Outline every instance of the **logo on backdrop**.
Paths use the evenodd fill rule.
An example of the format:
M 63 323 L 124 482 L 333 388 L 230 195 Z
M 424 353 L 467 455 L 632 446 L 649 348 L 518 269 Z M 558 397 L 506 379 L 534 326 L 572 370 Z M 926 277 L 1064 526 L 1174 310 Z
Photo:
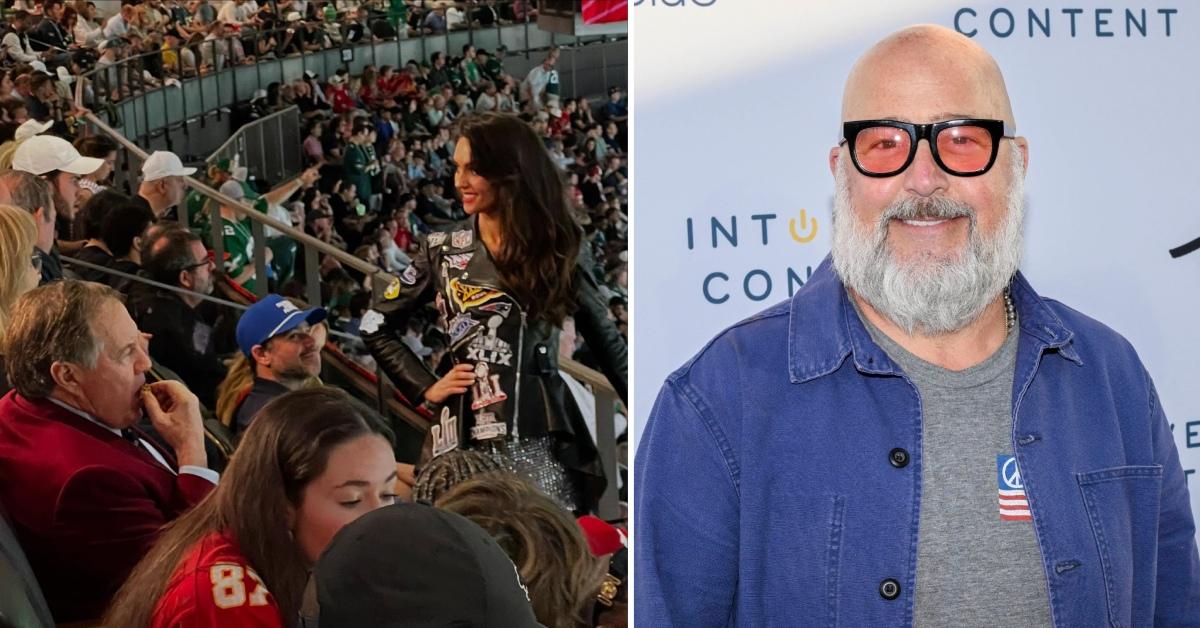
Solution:
M 782 268 L 754 268 L 746 272 L 736 272 L 721 268 L 707 269 L 698 286 L 705 301 L 714 305 L 720 305 L 736 298 L 743 298 L 756 302 L 765 300 L 773 296 L 778 299 L 792 296 L 809 278 L 826 251 L 811 246 L 821 229 L 821 222 L 802 208 L 790 215 L 770 213 L 692 217 L 685 218 L 685 234 L 688 251 L 722 252 L 739 247 L 754 248 L 787 247 L 786 259 L 796 261 Z
M 1195 238 L 1189 242 L 1169 250 L 1169 253 L 1172 258 L 1177 258 L 1182 257 L 1200 249 L 1200 238 Z
M 644 6 L 650 8 L 667 7 L 671 8 L 686 7 L 692 6 L 693 7 L 707 8 L 713 6 L 717 0 L 634 0 L 633 5 L 635 8 Z
M 1081 8 L 1012 8 L 998 7 L 990 11 L 979 12 L 970 7 L 961 7 L 954 13 L 953 28 L 967 37 L 991 35 L 996 38 L 1048 39 L 1053 38 L 1112 38 L 1129 39 L 1161 37 L 1170 37 L 1174 35 L 1172 18 L 1180 11 L 1174 8 L 1126 8 L 1122 9 L 1106 8 L 1085 9 Z

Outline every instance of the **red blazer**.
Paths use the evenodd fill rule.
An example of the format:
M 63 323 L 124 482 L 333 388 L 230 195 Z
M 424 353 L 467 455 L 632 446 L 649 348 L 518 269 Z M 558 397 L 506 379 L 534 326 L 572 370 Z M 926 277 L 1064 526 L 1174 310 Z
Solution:
M 153 544 L 161 527 L 204 498 L 214 487 L 207 479 L 188 474 L 175 475 L 145 451 L 101 427 L 45 399 L 25 399 L 12 390 L 0 400 L 0 500 L 41 587 L 56 623 L 98 618 L 134 566 Z M 167 452 L 161 452 L 170 464 L 175 459 Z

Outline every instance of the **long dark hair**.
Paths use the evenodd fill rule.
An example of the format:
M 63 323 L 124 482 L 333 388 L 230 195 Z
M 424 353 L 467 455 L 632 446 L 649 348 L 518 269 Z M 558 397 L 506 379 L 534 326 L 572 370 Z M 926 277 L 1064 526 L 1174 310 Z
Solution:
M 123 628 L 139 628 L 150 625 L 154 611 L 181 559 L 198 541 L 210 533 L 223 532 L 234 536 L 242 552 L 276 599 L 285 626 L 295 625 L 310 566 L 284 523 L 288 507 L 298 508 L 304 488 L 324 471 L 332 449 L 362 435 L 378 434 L 391 442 L 395 438 L 376 413 L 338 388 L 314 388 L 285 393 L 262 408 L 243 436 L 218 485 L 200 504 L 164 528 L 152 550 L 142 559 L 118 593 L 102 625 Z
M 500 251 L 493 252 L 501 283 L 512 292 L 533 319 L 540 319 L 557 326 L 575 309 L 572 281 L 580 245 L 579 227 L 572 216 L 562 177 L 533 129 L 514 115 L 481 113 L 467 116 L 460 120 L 459 129 L 470 145 L 473 170 L 490 182 L 495 192 L 502 242 Z

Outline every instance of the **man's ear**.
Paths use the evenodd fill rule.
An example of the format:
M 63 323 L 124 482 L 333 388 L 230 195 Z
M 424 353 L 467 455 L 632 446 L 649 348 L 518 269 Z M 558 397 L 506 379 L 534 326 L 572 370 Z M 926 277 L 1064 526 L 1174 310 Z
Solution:
M 191 272 L 184 270 L 180 270 L 177 279 L 179 286 L 190 290 L 194 288 L 194 281 Z
M 836 176 L 841 147 L 839 145 L 830 149 L 829 158 L 829 166 L 832 175 Z
M 54 361 L 50 368 L 50 374 L 56 385 L 58 387 L 75 396 L 82 396 L 82 387 L 80 379 L 80 366 L 76 364 L 60 361 Z
M 251 361 L 260 365 L 266 366 L 270 366 L 271 360 L 270 351 L 260 344 L 258 345 L 254 345 L 251 350 Z
M 1015 141 L 1022 155 L 1023 170 L 1027 172 L 1029 163 L 1029 146 L 1027 138 L 1021 136 L 1017 136 Z

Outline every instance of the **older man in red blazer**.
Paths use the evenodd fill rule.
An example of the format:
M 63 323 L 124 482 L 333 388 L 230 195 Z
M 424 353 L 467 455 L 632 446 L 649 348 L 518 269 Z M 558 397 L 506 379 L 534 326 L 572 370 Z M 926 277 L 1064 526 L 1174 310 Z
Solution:
M 150 367 L 146 340 L 129 317 L 116 292 L 99 284 L 64 280 L 43 286 L 25 295 L 14 308 L 4 337 L 8 376 L 14 390 L 0 399 L 0 498 L 57 623 L 98 618 L 131 570 L 154 542 L 161 528 L 208 494 L 218 480 L 215 471 L 207 470 L 198 400 L 178 382 L 160 382 L 146 387 L 144 374 Z M 134 426 L 144 411 L 172 451 L 160 450 Z

